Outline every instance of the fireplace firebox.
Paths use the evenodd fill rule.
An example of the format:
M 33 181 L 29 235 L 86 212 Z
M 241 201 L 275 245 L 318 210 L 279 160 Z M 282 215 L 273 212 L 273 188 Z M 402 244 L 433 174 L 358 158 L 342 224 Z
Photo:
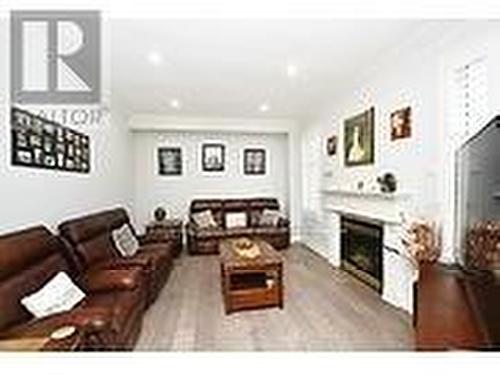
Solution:
M 380 293 L 382 292 L 383 278 L 383 228 L 382 224 L 364 219 L 341 216 L 341 267 L 367 284 Z

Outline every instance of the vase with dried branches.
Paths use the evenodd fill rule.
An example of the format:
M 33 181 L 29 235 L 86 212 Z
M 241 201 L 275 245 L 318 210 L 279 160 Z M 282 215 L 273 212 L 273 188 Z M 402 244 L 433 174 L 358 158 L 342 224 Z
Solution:
M 409 255 L 417 267 L 424 263 L 433 263 L 437 261 L 440 255 L 441 251 L 440 230 L 434 221 L 418 219 L 409 222 L 405 222 L 403 232 L 403 236 L 402 241 Z

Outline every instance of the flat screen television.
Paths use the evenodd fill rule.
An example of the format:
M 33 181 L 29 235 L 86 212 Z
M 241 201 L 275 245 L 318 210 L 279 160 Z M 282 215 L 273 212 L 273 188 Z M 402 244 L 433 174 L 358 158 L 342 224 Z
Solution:
M 459 148 L 456 155 L 456 197 L 457 201 L 456 220 L 456 238 L 458 245 L 458 261 L 462 267 L 472 270 L 500 270 L 500 115 L 490 121 L 486 125 Z

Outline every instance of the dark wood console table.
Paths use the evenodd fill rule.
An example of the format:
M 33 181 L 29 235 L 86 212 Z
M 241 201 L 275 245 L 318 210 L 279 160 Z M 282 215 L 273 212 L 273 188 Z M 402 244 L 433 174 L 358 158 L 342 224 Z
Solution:
M 420 274 L 416 289 L 415 323 L 416 333 L 416 344 L 418 350 L 494 350 L 500 348 L 500 323 L 498 318 L 500 311 L 500 285 L 489 275 L 468 273 L 458 269 L 452 269 L 436 264 L 429 264 L 420 266 Z

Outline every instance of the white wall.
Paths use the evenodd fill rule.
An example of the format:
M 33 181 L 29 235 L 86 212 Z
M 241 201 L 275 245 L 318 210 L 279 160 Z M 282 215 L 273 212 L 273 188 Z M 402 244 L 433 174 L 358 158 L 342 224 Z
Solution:
M 253 142 L 259 143 L 266 139 L 273 139 L 270 135 L 279 135 L 287 138 L 286 146 L 287 150 L 282 152 L 285 160 L 282 168 L 274 172 L 283 177 L 282 186 L 289 186 L 282 191 L 288 190 L 287 209 L 291 223 L 292 241 L 300 240 L 300 231 L 302 208 L 301 136 L 297 122 L 280 119 L 244 118 L 183 118 L 168 116 L 145 114 L 136 114 L 130 117 L 129 126 L 134 133 L 139 134 L 144 132 L 156 134 L 177 133 L 187 134 L 225 135 L 235 140 L 244 134 L 250 140 L 251 136 L 255 137 Z M 143 198 L 139 197 L 134 200 L 135 211 L 138 217 L 138 224 L 144 224 L 151 216 L 151 209 L 157 204 L 152 201 L 147 204 L 142 204 L 143 208 L 137 208 L 138 201 Z M 234 184 L 231 191 L 251 193 L 264 191 L 256 184 L 248 185 L 245 180 L 244 185 Z M 266 179 L 275 177 L 270 175 L 263 180 L 264 185 L 270 186 Z M 239 171 L 241 166 L 236 164 L 232 171 Z M 185 212 L 187 212 L 187 206 L 190 199 L 185 199 Z M 247 143 L 238 141 L 242 148 Z M 257 181 L 258 177 L 252 177 L 251 181 Z M 200 196 L 206 196 L 204 190 Z M 134 194 L 137 198 L 137 188 Z M 145 157 L 141 153 L 140 157 Z M 140 183 L 137 179 L 135 183 Z M 186 185 L 181 188 L 186 189 Z
M 303 188 L 303 239 L 318 251 L 327 253 L 332 240 L 332 227 L 322 224 L 328 221 L 324 207 L 325 195 L 321 193 L 322 189 L 334 188 L 356 190 L 357 181 L 363 181 L 368 188 L 376 188 L 375 177 L 383 172 L 390 171 L 396 174 L 400 192 L 411 195 L 410 215 L 434 218 L 446 226 L 453 221 L 453 214 L 449 209 L 448 201 L 450 180 L 446 178 L 448 166 L 444 147 L 446 136 L 445 70 L 450 68 L 451 53 L 456 63 L 457 51 L 472 52 L 487 45 L 488 57 L 493 61 L 498 62 L 498 24 L 477 22 L 449 28 L 446 32 L 435 33 L 425 40 L 419 39 L 391 51 L 385 51 L 384 58 L 377 61 L 345 85 L 345 89 L 325 106 L 320 115 L 305 128 L 302 139 L 303 156 L 308 149 L 308 158 L 303 158 L 304 169 Z M 343 158 L 343 123 L 345 119 L 371 107 L 375 106 L 375 165 L 345 168 Z M 390 142 L 390 112 L 408 105 L 412 107 L 413 134 L 411 139 Z M 339 140 L 337 157 L 327 157 L 324 150 L 326 137 L 337 133 Z M 498 86 L 489 88 L 494 99 L 491 104 L 493 113 L 498 97 Z M 490 69 L 491 82 L 498 82 L 495 71 Z M 445 252 L 451 251 L 447 245 Z
M 126 125 L 127 121 L 126 117 L 113 107 L 111 111 L 107 111 L 102 122 L 96 125 L 75 127 L 76 129 L 89 135 L 91 140 L 91 174 L 82 174 L 23 167 L 12 166 L 10 159 L 10 129 L 9 72 L 8 68 L 9 50 L 8 18 L 0 16 L 0 194 L 0 233 L 42 223 L 53 228 L 65 218 L 119 205 L 127 205 L 132 199 L 132 175 L 128 167 L 131 163 L 131 135 Z M 109 55 L 103 57 L 104 100 L 110 104 L 109 85 Z M 109 51 L 106 47 L 108 30 L 105 23 L 103 27 L 103 51 Z
M 134 207 L 137 223 L 143 225 L 150 220 L 154 209 L 158 206 L 164 206 L 172 217 L 186 218 L 191 200 L 195 198 L 221 197 L 222 198 L 268 196 L 278 198 L 284 212 L 288 214 L 289 208 L 288 149 L 288 136 L 284 134 L 255 134 L 188 131 L 184 132 L 142 132 L 134 134 L 135 176 Z M 181 176 L 162 176 L 158 175 L 157 152 L 158 147 L 178 147 L 182 148 L 183 172 Z M 226 147 L 226 163 L 224 172 L 201 172 L 201 145 L 205 142 L 223 143 Z M 251 176 L 243 174 L 243 151 L 244 147 L 261 147 L 267 150 L 267 171 L 266 175 Z

